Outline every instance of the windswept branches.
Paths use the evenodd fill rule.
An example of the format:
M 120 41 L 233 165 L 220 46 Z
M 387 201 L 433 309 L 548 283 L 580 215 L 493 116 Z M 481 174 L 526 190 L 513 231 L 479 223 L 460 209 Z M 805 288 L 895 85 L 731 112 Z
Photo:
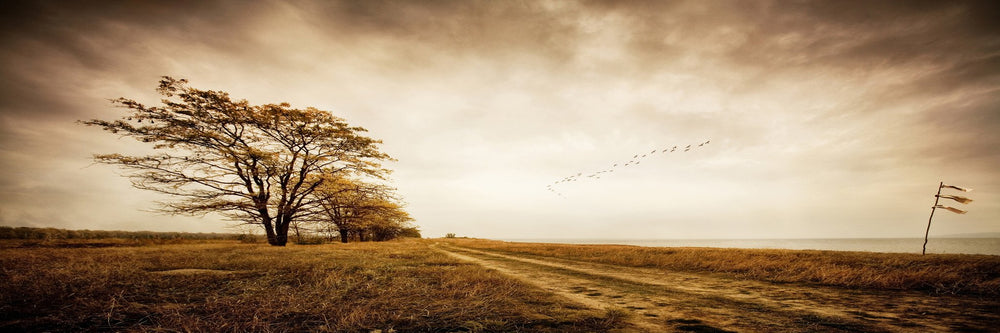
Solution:
M 177 200 L 161 203 L 161 211 L 173 214 L 201 214 L 216 212 L 238 220 L 262 225 L 272 245 L 284 245 L 287 241 L 287 231 L 294 218 L 309 211 L 312 195 L 327 178 L 322 175 L 357 174 L 380 178 L 389 172 L 381 168 L 380 161 L 392 159 L 378 149 L 379 141 L 364 136 L 365 128 L 351 126 L 342 119 L 315 108 L 295 109 L 286 104 L 251 105 L 245 100 L 234 100 L 225 92 L 190 88 L 186 80 L 163 77 L 157 90 L 164 98 L 160 106 L 148 106 L 127 98 L 112 99 L 112 104 L 127 110 L 120 120 L 93 119 L 81 122 L 126 137 L 131 137 L 165 152 L 147 156 L 130 156 L 118 154 L 95 155 L 95 161 L 119 166 L 127 170 L 135 187 L 175 196 Z

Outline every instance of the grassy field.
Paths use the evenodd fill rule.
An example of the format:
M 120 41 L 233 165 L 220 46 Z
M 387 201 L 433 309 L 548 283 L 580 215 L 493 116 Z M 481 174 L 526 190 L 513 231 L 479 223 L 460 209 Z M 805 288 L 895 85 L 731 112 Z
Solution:
M 508 331 L 559 332 L 634 330 L 635 314 L 618 308 L 595 309 L 540 288 L 539 281 L 517 279 L 441 252 L 446 242 L 452 250 L 478 249 L 524 256 L 713 275 L 724 279 L 753 280 L 804 287 L 823 285 L 844 289 L 847 296 L 858 297 L 849 290 L 869 289 L 918 291 L 933 294 L 992 299 L 1000 293 L 1000 256 L 883 254 L 879 253 L 688 248 L 650 248 L 630 246 L 511 243 L 473 239 L 406 240 L 378 243 L 357 243 L 278 247 L 227 240 L 170 240 L 62 239 L 58 240 L 2 240 L 0 248 L 0 331 L 278 331 L 399 332 Z M 530 274 L 561 272 L 559 268 L 528 265 Z M 651 295 L 645 292 L 634 295 L 637 303 Z M 587 277 L 578 272 L 566 271 L 564 276 Z M 652 292 L 664 288 L 635 284 Z M 678 303 L 678 313 L 692 311 Z M 976 325 L 988 319 L 969 318 Z M 627 283 L 614 279 L 612 286 Z
M 659 268 L 667 271 L 709 272 L 737 278 L 784 283 L 805 283 L 839 287 L 899 290 L 921 290 L 933 293 L 967 295 L 1000 295 L 1000 256 L 978 255 L 935 254 L 929 255 L 861 252 L 794 250 L 644 247 L 615 245 L 536 244 L 470 239 L 446 239 L 451 243 L 462 247 L 576 260 L 633 267 Z
M 461 262 L 429 248 L 430 241 L 412 240 L 377 243 L 274 247 L 230 241 L 181 242 L 177 244 L 138 244 L 124 241 L 32 242 L 7 240 L 0 247 L 0 331 L 344 331 L 348 332 L 395 331 L 608 331 L 623 326 L 621 312 L 590 310 L 471 263 Z

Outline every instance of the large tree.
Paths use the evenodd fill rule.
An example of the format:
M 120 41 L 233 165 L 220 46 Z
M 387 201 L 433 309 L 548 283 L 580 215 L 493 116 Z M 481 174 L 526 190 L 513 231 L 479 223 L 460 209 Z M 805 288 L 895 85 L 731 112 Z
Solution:
M 160 82 L 158 92 L 165 97 L 161 106 L 146 106 L 132 99 L 120 98 L 113 100 L 114 104 L 127 110 L 121 119 L 111 121 L 96 119 L 84 121 L 87 125 L 98 126 L 107 131 L 151 144 L 156 153 L 146 155 L 102 154 L 94 156 L 95 161 L 123 167 L 135 187 L 171 195 L 175 200 L 160 202 L 160 211 L 172 214 L 202 215 L 215 212 L 237 220 L 262 225 L 271 245 L 284 246 L 287 242 L 288 228 L 295 220 L 309 213 L 309 206 L 315 204 L 312 194 L 332 175 L 346 174 L 382 177 L 386 172 L 378 162 L 391 158 L 378 150 L 379 141 L 362 135 L 364 128 L 351 126 L 342 119 L 316 108 L 296 109 L 286 104 L 251 105 L 245 100 L 232 100 L 226 92 L 196 89 L 187 85 L 187 80 L 164 77 Z

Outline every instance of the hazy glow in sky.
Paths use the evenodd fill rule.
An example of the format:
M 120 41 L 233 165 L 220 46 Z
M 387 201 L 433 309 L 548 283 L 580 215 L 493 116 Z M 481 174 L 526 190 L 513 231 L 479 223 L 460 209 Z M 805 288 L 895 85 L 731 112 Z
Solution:
M 938 181 L 975 188 L 967 215 L 940 214 L 931 233 L 1000 232 L 1000 11 L 991 1 L 868 2 L 834 1 L 639 1 L 417 1 L 204 1 L 151 3 L 37 2 L 2 5 L 0 72 L 0 224 L 68 228 L 183 231 L 232 231 L 219 217 L 170 217 L 144 212 L 164 197 L 132 189 L 113 167 L 90 164 L 91 153 L 142 151 L 142 145 L 73 123 L 80 119 L 118 117 L 106 99 L 123 96 L 152 104 L 159 100 L 154 89 L 161 74 L 189 79 L 194 87 L 225 91 L 256 104 L 280 102 L 329 110 L 384 141 L 383 149 L 395 158 L 393 180 L 427 237 L 446 233 L 489 238 L 676 238 L 921 237 Z M 546 185 L 573 174 L 604 169 L 653 149 L 708 141 L 712 144 L 684 153 L 661 154 L 597 180 L 559 184 L 564 199 L 546 190 Z

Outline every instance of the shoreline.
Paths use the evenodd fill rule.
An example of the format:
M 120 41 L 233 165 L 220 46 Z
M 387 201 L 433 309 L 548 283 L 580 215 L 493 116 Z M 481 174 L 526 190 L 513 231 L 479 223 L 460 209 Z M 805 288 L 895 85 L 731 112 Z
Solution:
M 526 239 L 505 238 L 492 240 L 523 243 L 573 244 L 582 245 L 623 245 L 647 247 L 685 247 L 730 249 L 758 249 L 859 252 L 909 254 L 920 253 L 924 238 L 810 238 L 788 239 L 624 239 L 548 238 Z M 930 238 L 927 250 L 928 254 L 956 254 L 1000 256 L 1000 238 L 993 237 L 979 238 L 942 238 Z

